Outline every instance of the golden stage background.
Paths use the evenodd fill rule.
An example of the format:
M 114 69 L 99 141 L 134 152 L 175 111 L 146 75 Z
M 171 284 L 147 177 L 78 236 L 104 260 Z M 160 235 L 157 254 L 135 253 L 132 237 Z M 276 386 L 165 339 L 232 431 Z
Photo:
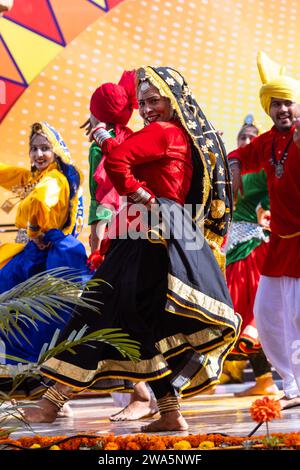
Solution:
M 5 18 L 0 18 L 0 32 L 7 44 L 14 48 L 16 60 L 19 64 L 28 86 L 6 115 L 0 128 L 0 162 L 28 166 L 28 133 L 30 124 L 38 120 L 47 120 L 59 130 L 70 149 L 74 160 L 86 176 L 85 189 L 86 217 L 89 197 L 87 185 L 89 144 L 79 127 L 89 115 L 88 106 L 90 95 L 99 84 L 108 81 L 118 81 L 123 70 L 136 68 L 142 65 L 168 65 L 180 70 L 185 77 L 198 101 L 215 126 L 224 131 L 224 140 L 228 151 L 235 147 L 235 137 L 245 115 L 252 112 L 265 129 L 270 128 L 270 122 L 260 107 L 258 93 L 260 83 L 256 67 L 256 53 L 261 48 L 274 59 L 286 65 L 289 73 L 296 78 L 300 79 L 300 36 L 297 28 L 300 23 L 300 0 L 166 0 L 128 0 L 111 2 L 113 8 L 100 11 L 95 5 L 109 5 L 102 1 L 86 3 L 83 9 L 84 0 L 54 0 L 49 2 L 63 23 L 62 33 L 70 38 L 63 46 L 40 36 L 35 47 L 33 32 L 26 30 Z M 1 211 L 0 224 L 14 222 L 14 213 L 7 215 Z M 142 122 L 136 113 L 130 122 L 131 128 L 140 129 Z M 0 205 L 10 193 L 0 190 Z M 83 30 L 77 29 L 78 15 L 82 15 Z M 87 244 L 88 228 L 80 238 Z M 0 240 L 4 240 L 4 236 L 0 234 Z

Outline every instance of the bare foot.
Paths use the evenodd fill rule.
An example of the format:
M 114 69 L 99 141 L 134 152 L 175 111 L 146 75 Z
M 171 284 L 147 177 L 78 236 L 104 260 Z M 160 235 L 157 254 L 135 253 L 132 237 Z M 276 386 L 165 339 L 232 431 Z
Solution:
M 157 420 L 147 425 L 141 427 L 141 432 L 154 432 L 175 431 L 186 431 L 188 428 L 188 424 L 179 411 L 173 411 L 164 414 Z
M 58 412 L 58 408 L 48 400 L 43 398 L 37 402 L 33 407 L 27 407 L 22 409 L 22 413 L 26 422 L 31 423 L 50 423 L 54 422 L 57 416 Z
M 73 417 L 73 413 L 74 414 L 72 409 L 68 403 L 65 403 L 62 408 L 62 409 L 58 411 L 57 417 L 66 417 L 68 418 Z
M 130 403 L 124 408 L 120 411 L 114 414 L 110 417 L 110 421 L 130 421 L 137 420 L 148 417 L 152 416 L 157 413 L 157 409 L 155 401 L 150 400 L 148 401 L 143 401 L 135 400 Z
M 251 396 L 260 395 L 276 395 L 279 393 L 279 389 L 273 381 L 273 384 L 267 386 L 259 383 L 257 382 L 255 385 L 240 392 L 238 392 L 234 393 L 234 396 L 239 397 Z
M 279 400 L 280 406 L 281 404 L 281 409 L 283 410 L 295 407 L 300 406 L 300 396 L 292 398 L 289 398 L 285 396 Z

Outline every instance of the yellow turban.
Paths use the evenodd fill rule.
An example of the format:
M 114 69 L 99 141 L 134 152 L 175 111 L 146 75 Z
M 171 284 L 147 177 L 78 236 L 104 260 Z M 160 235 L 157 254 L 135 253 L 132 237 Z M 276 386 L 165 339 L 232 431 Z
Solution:
M 275 98 L 294 101 L 297 102 L 300 98 L 300 82 L 292 78 L 285 75 L 285 68 L 273 61 L 264 53 L 260 51 L 257 58 L 257 64 L 261 80 L 263 84 L 260 90 L 260 98 L 262 106 L 266 113 L 269 114 L 271 98 Z

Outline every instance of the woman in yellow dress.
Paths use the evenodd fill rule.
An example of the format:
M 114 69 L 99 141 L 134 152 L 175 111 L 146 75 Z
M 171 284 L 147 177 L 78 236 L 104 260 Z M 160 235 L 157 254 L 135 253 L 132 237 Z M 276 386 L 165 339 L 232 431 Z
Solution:
M 82 224 L 82 201 L 80 195 L 81 178 L 79 172 L 72 163 L 71 157 L 66 145 L 58 132 L 46 122 L 40 122 L 32 125 L 29 143 L 29 153 L 31 166 L 30 170 L 20 167 L 0 164 L 0 185 L 7 190 L 11 190 L 19 200 L 16 216 L 15 224 L 19 230 L 16 243 L 7 243 L 0 245 L 0 293 L 4 292 L 24 281 L 33 275 L 49 269 L 65 266 L 80 270 L 79 276 L 88 276 L 88 271 L 86 265 L 86 254 L 84 246 L 75 238 Z M 63 322 L 67 320 L 68 312 L 58 312 L 63 321 L 52 321 L 47 323 L 36 321 L 38 329 L 33 328 L 31 324 L 22 322 L 21 327 L 30 344 L 18 333 L 14 336 L 9 336 L 9 342 L 4 334 L 0 332 L 0 340 L 4 341 L 6 346 L 6 354 L 18 357 L 33 362 L 37 362 L 41 350 L 45 344 L 50 342 L 57 328 L 63 328 Z M 2 209 L 7 210 L 12 206 L 10 198 L 2 205 Z M 16 361 L 6 359 L 6 363 L 15 365 Z

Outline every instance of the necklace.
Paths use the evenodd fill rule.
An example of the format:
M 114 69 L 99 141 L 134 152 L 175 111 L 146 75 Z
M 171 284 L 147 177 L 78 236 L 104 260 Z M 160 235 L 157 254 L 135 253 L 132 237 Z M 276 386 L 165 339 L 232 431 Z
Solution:
M 10 191 L 14 193 L 17 195 L 11 197 L 4 201 L 4 202 L 0 207 L 2 210 L 8 214 L 19 202 L 27 197 L 39 182 L 43 175 L 43 173 L 36 176 L 31 176 L 29 179 L 27 184 L 13 186 Z M 15 198 L 16 201 L 12 202 Z
M 46 169 L 40 172 L 34 173 L 29 177 L 26 184 L 13 186 L 10 191 L 17 195 L 11 197 L 4 201 L 0 208 L 1 209 L 8 214 L 19 202 L 27 197 L 43 177 L 45 173 L 57 167 L 56 162 L 50 164 Z M 16 202 L 12 202 L 15 198 Z
M 275 175 L 277 178 L 281 178 L 283 176 L 284 172 L 284 163 L 288 155 L 288 151 L 289 147 L 293 140 L 293 135 L 289 140 L 286 146 L 280 159 L 281 160 L 276 160 L 275 145 L 275 137 L 273 138 L 272 145 L 271 157 L 269 160 L 270 164 L 275 167 Z

